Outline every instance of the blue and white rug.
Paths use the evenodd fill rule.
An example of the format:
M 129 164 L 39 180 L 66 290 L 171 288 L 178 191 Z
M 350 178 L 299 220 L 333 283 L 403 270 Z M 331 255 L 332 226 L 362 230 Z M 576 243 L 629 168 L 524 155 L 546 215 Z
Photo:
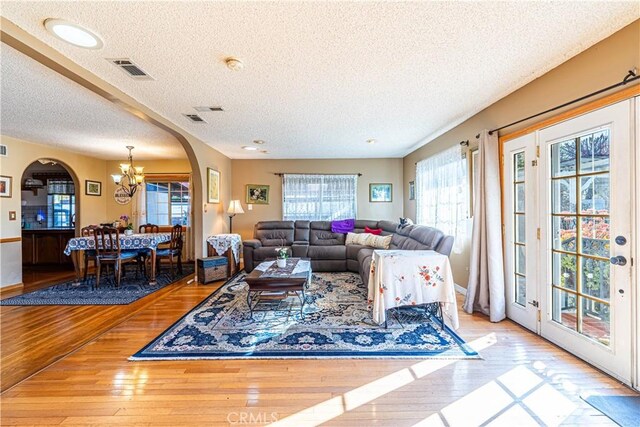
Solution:
M 120 286 L 116 289 L 113 274 L 109 279 L 105 274 L 101 278 L 100 286 L 95 289 L 95 275 L 89 275 L 86 282 L 75 283 L 71 281 L 60 283 L 46 288 L 5 299 L 0 301 L 0 305 L 11 306 L 48 305 L 126 305 L 157 291 L 194 272 L 194 267 L 192 263 L 183 263 L 183 274 L 181 275 L 176 272 L 176 276 L 172 280 L 170 268 L 163 268 L 156 278 L 157 282 L 155 285 L 150 285 L 147 279 L 141 273 L 137 279 L 134 271 L 128 271 L 126 276 L 122 278 Z
M 307 292 L 304 314 L 300 315 L 300 301 L 295 295 L 282 300 L 274 300 L 262 307 L 251 317 L 247 302 L 247 286 L 242 273 L 216 291 L 150 343 L 129 359 L 134 361 L 143 360 L 252 359 L 319 358 L 380 358 L 395 357 L 418 358 L 430 357 L 460 359 L 477 359 L 481 357 L 447 326 L 443 328 L 438 320 L 404 313 L 401 324 L 393 316 L 389 316 L 387 328 L 373 324 L 370 312 L 367 308 L 367 288 L 356 273 L 314 273 L 312 282 Z

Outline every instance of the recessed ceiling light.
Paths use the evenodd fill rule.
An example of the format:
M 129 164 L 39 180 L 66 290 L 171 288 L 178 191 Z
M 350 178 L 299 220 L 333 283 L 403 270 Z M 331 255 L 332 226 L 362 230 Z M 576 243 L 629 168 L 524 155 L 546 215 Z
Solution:
M 376 140 L 374 139 L 368 139 L 366 142 L 369 144 L 375 144 L 376 142 Z
M 253 140 L 253 143 L 260 145 L 264 144 L 266 142 L 263 140 Z
M 224 60 L 228 68 L 233 71 L 239 71 L 243 69 L 244 65 L 239 59 L 232 57 L 230 57 Z
M 76 24 L 60 19 L 55 19 L 49 18 L 44 21 L 45 28 L 58 38 L 66 42 L 82 48 L 94 49 L 98 49 L 102 48 L 103 44 L 102 40 L 94 33 Z
M 257 151 L 258 149 L 257 147 L 247 146 L 243 146 L 242 149 L 249 151 Z

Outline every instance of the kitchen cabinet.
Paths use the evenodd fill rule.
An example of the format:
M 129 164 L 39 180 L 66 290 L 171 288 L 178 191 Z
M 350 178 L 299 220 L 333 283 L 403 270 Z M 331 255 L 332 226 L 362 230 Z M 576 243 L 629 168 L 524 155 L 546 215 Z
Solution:
M 22 230 L 22 245 L 23 265 L 40 265 L 71 264 L 71 258 L 63 253 L 68 241 L 75 236 L 75 229 L 35 229 L 33 230 Z

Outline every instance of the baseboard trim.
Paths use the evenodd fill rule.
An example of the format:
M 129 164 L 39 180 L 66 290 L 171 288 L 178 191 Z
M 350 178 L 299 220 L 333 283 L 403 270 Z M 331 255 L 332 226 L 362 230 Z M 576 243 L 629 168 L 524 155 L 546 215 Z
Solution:
M 22 282 L 11 285 L 7 286 L 5 286 L 0 288 L 0 296 L 5 293 L 17 290 L 23 288 L 24 284 Z
M 457 284 L 454 284 L 454 287 L 456 291 L 457 292 L 465 296 L 466 296 L 467 292 L 467 289 Z

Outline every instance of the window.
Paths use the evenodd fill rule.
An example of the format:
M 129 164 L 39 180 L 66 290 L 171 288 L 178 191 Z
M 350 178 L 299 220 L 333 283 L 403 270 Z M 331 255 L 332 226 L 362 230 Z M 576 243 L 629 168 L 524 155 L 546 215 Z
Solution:
M 328 220 L 356 218 L 357 204 L 357 175 L 322 175 L 300 174 L 285 174 L 283 178 L 283 220 Z
M 416 222 L 439 229 L 445 233 L 456 237 L 456 245 L 453 249 L 459 249 L 458 244 L 462 244 L 464 239 L 462 238 L 466 231 L 466 220 L 468 216 L 468 207 L 469 203 L 468 192 L 467 162 L 461 151 L 461 147 L 457 145 L 450 149 L 421 161 L 416 164 Z
M 54 179 L 47 180 L 48 216 L 47 226 L 55 228 L 68 228 L 74 226 L 75 202 L 75 190 L 73 181 Z
M 146 186 L 147 222 L 159 225 L 174 225 L 178 224 L 187 226 L 189 221 L 189 208 L 190 204 L 189 187 L 189 182 L 152 182 L 147 181 Z

